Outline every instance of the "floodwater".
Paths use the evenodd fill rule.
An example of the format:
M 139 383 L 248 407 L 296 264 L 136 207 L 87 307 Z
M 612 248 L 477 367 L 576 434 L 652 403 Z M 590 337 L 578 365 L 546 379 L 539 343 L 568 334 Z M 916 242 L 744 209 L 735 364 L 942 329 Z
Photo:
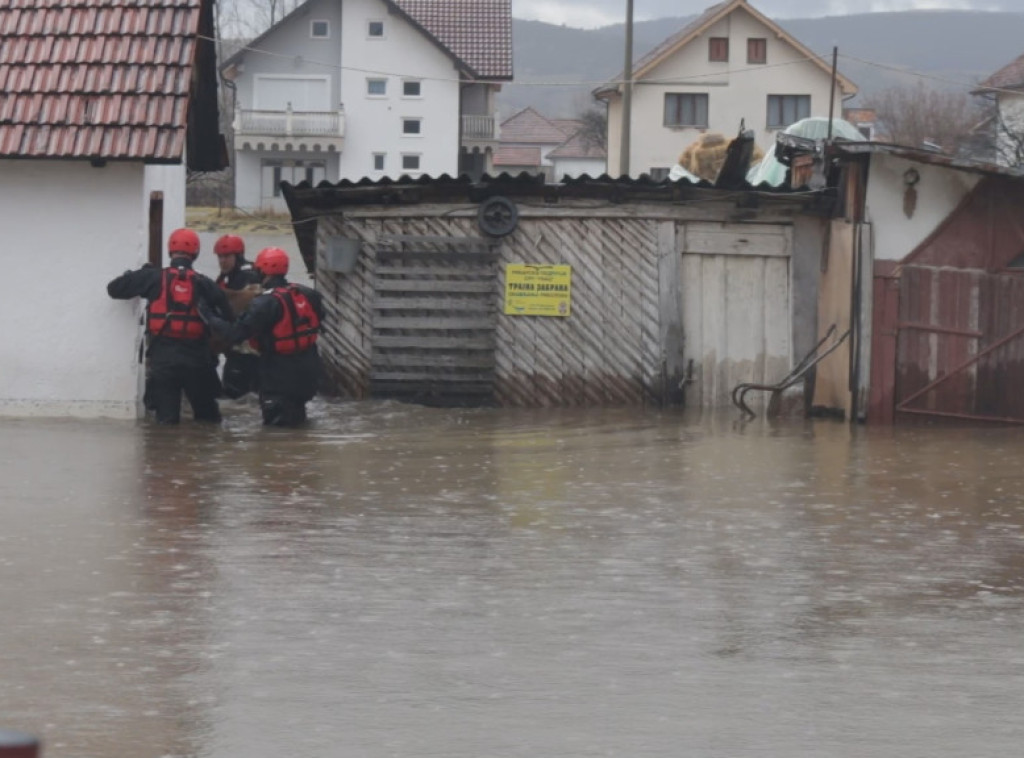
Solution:
M 224 425 L 163 428 L 142 422 L 5 420 L 0 424 L 0 726 L 40 735 L 45 758 L 350 758 L 557 758 L 609 756 L 628 758 L 1004 758 L 1021 754 L 1024 733 L 1024 431 L 1016 428 L 864 428 L 829 420 L 741 423 L 734 413 L 701 414 L 632 410 L 432 409 L 390 402 L 317 401 L 307 430 L 263 430 L 254 402 L 227 404 Z

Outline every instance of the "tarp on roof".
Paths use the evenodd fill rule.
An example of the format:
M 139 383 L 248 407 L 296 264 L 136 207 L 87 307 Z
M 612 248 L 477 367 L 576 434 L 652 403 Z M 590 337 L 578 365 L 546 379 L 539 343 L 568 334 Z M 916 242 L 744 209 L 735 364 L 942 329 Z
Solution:
M 786 181 L 787 167 L 776 159 L 776 145 L 773 144 L 759 163 L 754 165 L 747 174 L 747 182 L 755 187 L 763 183 L 776 187 L 780 186 Z M 825 117 L 809 117 L 796 122 L 783 130 L 783 133 L 814 141 L 823 141 L 829 138 L 829 119 Z M 851 141 L 867 141 L 862 133 L 851 123 L 842 119 L 832 119 L 832 139 Z

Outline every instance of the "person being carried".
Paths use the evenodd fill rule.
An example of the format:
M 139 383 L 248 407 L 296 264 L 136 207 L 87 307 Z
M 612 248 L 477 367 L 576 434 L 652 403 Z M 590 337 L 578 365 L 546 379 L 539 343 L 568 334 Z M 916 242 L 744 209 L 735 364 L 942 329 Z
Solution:
M 321 294 L 313 289 L 286 281 L 290 258 L 281 248 L 271 247 L 261 250 L 253 265 L 261 276 L 264 292 L 256 297 L 245 312 L 233 324 L 204 306 L 203 314 L 215 334 L 233 344 L 248 340 L 254 341 L 260 354 L 259 394 L 263 424 L 275 426 L 298 426 L 306 421 L 306 404 L 316 394 L 320 371 L 317 340 L 325 315 Z
M 220 272 L 215 282 L 225 290 L 233 312 L 236 317 L 244 311 L 253 297 L 260 292 L 260 277 L 250 262 L 245 259 L 245 244 L 241 237 L 229 234 L 221 236 L 215 243 L 213 252 L 217 255 Z M 258 391 L 259 360 L 256 351 L 246 343 L 223 349 L 225 360 L 221 376 L 224 397 L 237 399 L 252 391 Z
M 208 329 L 199 312 L 200 307 L 223 318 L 231 318 L 231 310 L 224 292 L 209 278 L 193 270 L 193 263 L 199 252 L 200 244 L 197 232 L 183 227 L 172 232 L 168 241 L 170 265 L 162 269 L 148 263 L 135 271 L 129 270 L 107 283 L 107 291 L 110 298 L 126 300 L 141 296 L 147 300 L 147 352 L 149 369 L 147 406 L 155 411 L 157 423 L 175 424 L 180 421 L 182 391 L 187 398 L 197 421 L 219 422 L 221 418 L 217 398 L 220 393 L 220 383 L 216 371 L 217 356 L 210 349 Z

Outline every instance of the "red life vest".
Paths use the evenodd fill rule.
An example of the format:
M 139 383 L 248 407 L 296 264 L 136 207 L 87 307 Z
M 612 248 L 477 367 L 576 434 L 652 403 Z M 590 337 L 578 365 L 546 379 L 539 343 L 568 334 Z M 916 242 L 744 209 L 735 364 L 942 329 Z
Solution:
M 149 333 L 155 336 L 166 336 L 171 338 L 192 340 L 202 338 L 206 333 L 206 327 L 199 314 L 197 306 L 196 275 L 191 269 L 185 268 L 169 267 L 162 272 L 162 284 L 160 297 L 149 304 L 147 321 Z
M 270 341 L 273 352 L 286 355 L 301 352 L 310 348 L 316 343 L 320 324 L 320 320 L 306 295 L 295 284 L 273 289 L 271 293 L 281 304 L 283 312 L 282 318 L 274 325 Z

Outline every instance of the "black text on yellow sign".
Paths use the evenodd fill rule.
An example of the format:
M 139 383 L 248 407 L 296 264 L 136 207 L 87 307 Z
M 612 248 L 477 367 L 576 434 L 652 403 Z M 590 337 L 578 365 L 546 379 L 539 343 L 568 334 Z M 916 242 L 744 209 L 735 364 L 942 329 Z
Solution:
M 551 265 L 507 264 L 505 271 L 505 304 L 504 313 L 508 315 L 523 315 L 568 317 L 570 313 L 571 299 L 571 265 Z

